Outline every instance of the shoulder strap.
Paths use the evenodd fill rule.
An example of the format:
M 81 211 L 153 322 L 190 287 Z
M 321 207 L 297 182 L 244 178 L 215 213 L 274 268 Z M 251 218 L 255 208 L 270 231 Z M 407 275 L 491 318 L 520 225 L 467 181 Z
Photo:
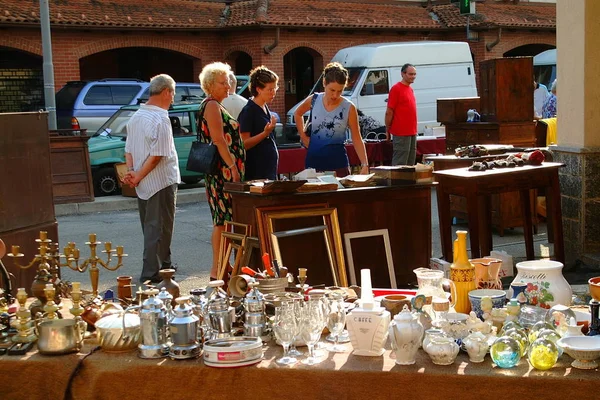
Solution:
M 308 122 L 311 123 L 312 121 L 312 111 L 314 107 L 314 105 L 318 96 L 318 93 L 314 93 L 311 100 L 311 107 L 310 109 L 309 118 Z
M 203 100 L 197 113 L 197 140 L 201 142 L 201 137 L 203 137 L 204 136 L 202 130 L 202 124 L 204 120 L 204 112 L 207 104 L 211 101 L 216 101 L 215 99 L 211 98 L 207 98 Z M 208 130 L 208 124 L 206 124 L 207 128 Z

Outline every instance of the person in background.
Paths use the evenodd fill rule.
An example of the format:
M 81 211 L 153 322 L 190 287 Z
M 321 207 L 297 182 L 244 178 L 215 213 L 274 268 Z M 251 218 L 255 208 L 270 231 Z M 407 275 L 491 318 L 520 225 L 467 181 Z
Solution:
M 237 83 L 237 79 L 231 70 L 228 75 L 228 79 L 230 87 L 229 91 L 229 95 L 222 101 L 222 104 L 227 110 L 232 117 L 237 120 L 241 110 L 247 104 L 248 100 L 242 96 L 236 93 Z
M 230 82 L 228 77 L 231 72 L 230 65 L 219 62 L 215 62 L 205 66 L 199 76 L 200 84 L 207 96 L 201 104 L 197 116 L 199 131 L 202 141 L 216 145 L 219 153 L 218 172 L 213 175 L 208 173 L 205 177 L 206 192 L 213 220 L 213 230 L 211 240 L 213 256 L 210 278 L 216 280 L 221 235 L 224 230 L 224 222 L 233 220 L 232 201 L 230 194 L 224 191 L 224 182 L 239 182 L 244 180 L 245 164 L 245 149 L 239 133 L 238 123 L 223 106 L 222 102 L 228 95 L 230 91 Z
M 170 247 L 173 233 L 177 186 L 181 182 L 179 167 L 168 110 L 174 99 L 175 93 L 175 82 L 170 76 L 163 74 L 151 78 L 149 89 L 150 99 L 138 109 L 127 124 L 127 136 L 125 146 L 125 156 L 128 172 L 123 179 L 123 183 L 134 186 L 138 197 L 138 207 L 144 239 L 143 263 L 140 281 L 160 282 L 159 270 L 172 267 Z
M 348 80 L 348 72 L 340 63 L 332 62 L 325 67 L 323 75 L 324 93 L 316 93 L 312 114 L 310 135 L 305 134 L 305 129 L 303 115 L 311 109 L 312 95 L 308 96 L 298 107 L 294 114 L 298 130 L 303 145 L 308 148 L 305 162 L 305 168 L 313 168 L 319 171 L 335 171 L 337 177 L 342 177 L 349 174 L 349 163 L 345 147 L 346 131 L 350 129 L 353 144 L 361 163 L 361 174 L 368 174 L 369 170 L 366 151 L 359 127 L 357 109 L 353 103 L 341 96 Z
M 551 118 L 556 117 L 557 113 L 557 99 L 556 95 L 557 91 L 557 80 L 555 79 L 551 87 L 551 93 L 546 99 L 543 106 L 542 113 L 542 118 Z
M 278 153 L 275 141 L 274 129 L 276 125 L 276 118 L 271 112 L 267 104 L 272 102 L 278 90 L 278 75 L 264 66 L 258 66 L 250 72 L 250 91 L 253 96 L 242 109 L 239 116 L 240 130 L 246 151 L 246 180 L 265 179 L 275 180 L 277 177 Z
M 538 119 L 542 118 L 542 111 L 546 98 L 550 95 L 546 86 L 542 84 L 537 82 L 535 76 L 533 82 L 534 90 L 534 119 Z
M 390 90 L 387 107 L 385 115 L 386 135 L 388 142 L 393 135 L 393 154 L 392 165 L 414 165 L 416 160 L 417 112 L 416 100 L 413 89 L 409 86 L 415 81 L 417 73 L 415 68 L 412 64 L 406 63 L 401 68 L 401 72 L 402 80 L 394 85 Z

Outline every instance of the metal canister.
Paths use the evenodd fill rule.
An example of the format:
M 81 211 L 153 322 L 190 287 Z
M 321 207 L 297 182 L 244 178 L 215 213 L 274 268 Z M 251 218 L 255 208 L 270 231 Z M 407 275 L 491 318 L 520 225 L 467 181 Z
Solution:
M 189 304 L 190 300 L 190 296 L 183 296 L 176 299 L 177 306 L 173 310 L 173 317 L 169 322 L 169 326 L 172 343 L 170 347 L 169 356 L 174 359 L 186 359 L 198 357 L 200 353 L 200 347 L 197 338 L 197 334 L 199 318 L 193 313 L 193 307 Z
M 167 318 L 170 319 L 172 315 L 172 305 L 173 295 L 170 294 L 165 287 L 162 287 L 159 292 L 157 296 L 158 300 L 159 299 L 163 302 L 165 309 L 166 307 Z
M 193 309 L 194 313 L 199 319 L 197 339 L 201 347 L 210 334 L 210 328 L 208 314 L 208 300 L 205 295 L 206 295 L 206 288 L 197 288 L 190 290 L 191 300 L 193 304 Z
M 169 348 L 167 327 L 167 311 L 164 304 L 160 299 L 155 296 L 158 294 L 158 289 L 149 289 L 143 293 L 149 297 L 142 303 L 140 311 L 140 320 L 142 339 L 142 343 L 138 346 L 139 350 L 138 357 L 145 358 L 159 358 L 164 357 L 169 353 Z
M 266 333 L 266 328 L 265 305 L 263 295 L 257 288 L 258 284 L 257 282 L 249 282 L 250 291 L 244 298 L 245 317 L 244 328 L 244 335 L 252 337 L 263 337 Z

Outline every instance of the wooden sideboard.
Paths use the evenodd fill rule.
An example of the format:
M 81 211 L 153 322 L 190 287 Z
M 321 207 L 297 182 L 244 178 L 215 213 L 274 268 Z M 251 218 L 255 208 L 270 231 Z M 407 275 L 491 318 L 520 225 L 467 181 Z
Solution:
M 9 250 L 11 245 L 21 245 L 20 251 L 25 254 L 24 263 L 28 263 L 39 251 L 35 239 L 39 237 L 39 230 L 47 231 L 48 239 L 58 241 L 58 227 L 54 211 L 47 113 L 46 112 L 0 114 L 0 169 L 3 181 L 0 187 L 0 237 L 5 243 Z M 7 270 L 16 276 L 12 286 L 15 293 L 17 288 L 23 287 L 30 291 L 31 284 L 36 273 L 36 266 L 24 270 L 15 266 L 11 258 L 5 256 L 1 259 Z
M 255 236 L 258 228 L 256 210 L 261 208 L 274 207 L 281 209 L 300 209 L 311 205 L 320 204 L 337 209 L 340 232 L 343 240 L 346 233 L 359 232 L 382 229 L 388 229 L 397 286 L 402 288 L 417 282 L 413 269 L 420 267 L 428 267 L 431 256 L 431 192 L 432 184 L 416 184 L 401 186 L 356 188 L 325 192 L 284 194 L 280 195 L 262 195 L 246 192 L 230 192 L 233 198 L 233 213 L 235 222 L 252 225 L 252 235 Z M 296 277 L 298 267 L 308 267 L 309 283 L 328 283 L 319 281 L 323 275 L 319 273 L 320 269 L 329 268 L 328 260 L 322 254 L 322 237 L 305 235 L 280 244 L 281 252 L 288 261 L 286 265 Z M 373 287 L 389 287 L 390 283 L 385 251 L 381 237 L 353 239 L 352 246 L 355 276 L 360 277 L 360 269 L 367 268 L 371 269 Z M 275 230 L 306 228 L 322 222 L 313 220 L 304 221 L 289 221 L 286 225 L 278 226 Z M 344 258 L 346 253 L 344 245 Z
M 480 144 L 510 144 L 516 147 L 535 147 L 537 143 L 535 128 L 535 122 L 532 120 L 523 122 L 475 122 L 449 123 L 445 124 L 446 128 L 446 154 L 454 154 L 456 148 L 469 145 Z

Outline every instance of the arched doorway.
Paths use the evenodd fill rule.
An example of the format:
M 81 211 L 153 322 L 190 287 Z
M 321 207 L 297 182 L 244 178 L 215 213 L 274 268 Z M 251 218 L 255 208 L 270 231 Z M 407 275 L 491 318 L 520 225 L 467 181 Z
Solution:
M 231 66 L 233 70 L 236 75 L 248 75 L 252 67 L 252 57 L 248 54 L 242 51 L 234 51 L 227 57 L 226 62 Z
M 545 62 L 537 66 L 534 59 L 534 76 L 536 81 L 544 85 L 549 89 L 550 89 L 551 84 L 556 77 L 556 60 L 552 63 Z M 531 56 L 535 56 L 543 52 L 551 49 L 555 49 L 555 46 L 543 44 L 529 44 L 527 45 L 520 46 L 504 53 L 504 57 Z
M 321 73 L 323 68 L 323 59 L 321 55 L 313 49 L 305 47 L 298 47 L 288 52 L 284 57 L 285 104 L 286 111 L 288 110 L 308 95 Z
M 171 76 L 177 82 L 194 82 L 194 58 L 184 54 L 169 50 L 144 47 L 129 47 L 103 51 L 79 59 L 81 80 L 94 80 L 106 78 L 135 78 L 147 81 L 152 77 L 158 74 L 165 73 Z
M 35 55 L 10 48 L 0 47 L 0 112 L 16 112 L 35 111 L 44 108 L 43 77 L 42 65 L 43 61 L 41 56 Z

